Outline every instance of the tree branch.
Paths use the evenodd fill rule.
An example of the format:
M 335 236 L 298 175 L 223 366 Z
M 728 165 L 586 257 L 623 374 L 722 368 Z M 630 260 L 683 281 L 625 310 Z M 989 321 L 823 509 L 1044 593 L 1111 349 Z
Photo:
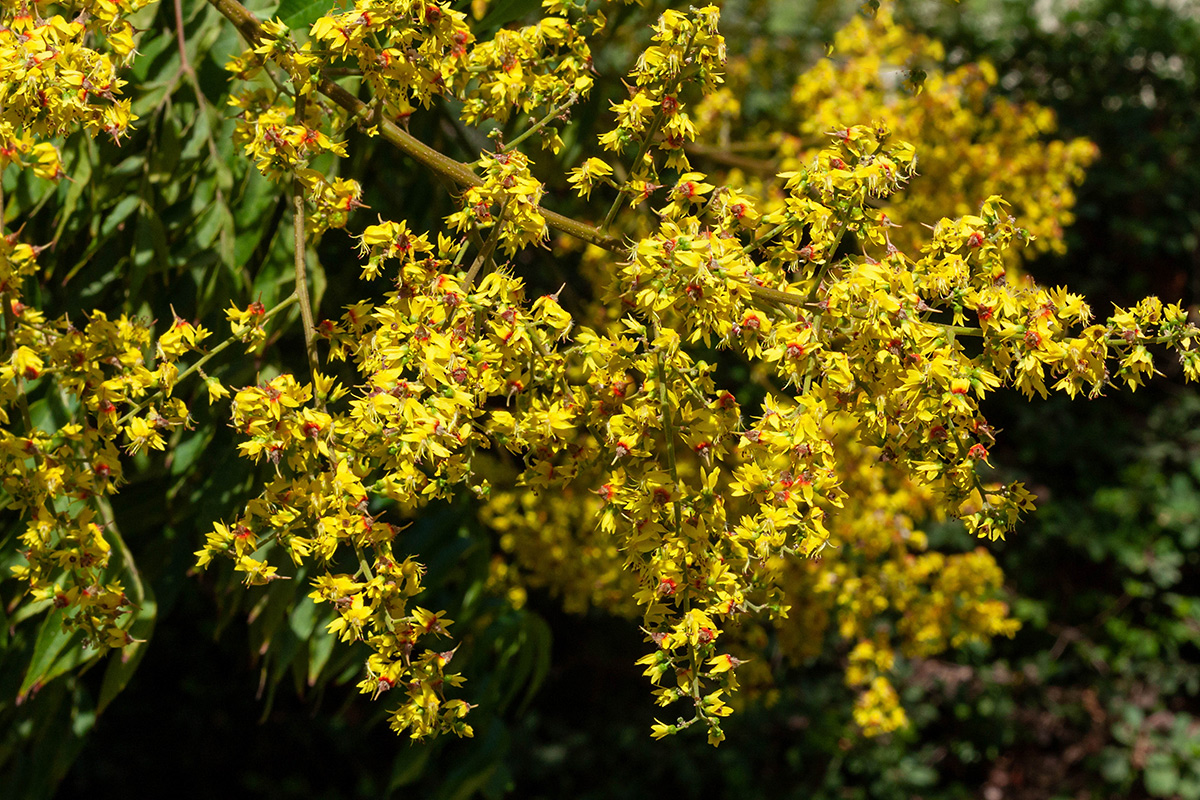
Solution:
M 420 141 L 388 120 L 381 120 L 379 126 L 380 136 L 410 157 L 437 173 L 461 185 L 469 187 L 482 185 L 482 181 L 470 166 L 448 157 Z M 620 239 L 607 235 L 595 227 L 543 208 L 541 212 L 550 228 L 618 253 L 624 249 Z M 259 20 L 237 0 L 209 0 L 210 4 L 232 22 L 246 40 L 257 45 L 263 36 Z M 322 76 L 318 84 L 319 91 L 331 100 L 354 115 L 361 114 L 367 105 L 327 77 Z
M 448 157 L 422 142 L 390 121 L 382 118 L 378 126 L 381 137 L 414 160 L 453 182 L 466 187 L 480 186 L 483 182 L 468 165 Z M 620 253 L 626 249 L 620 238 L 609 235 L 599 228 L 544 208 L 539 208 L 549 228 L 613 252 Z M 208 0 L 210 4 L 231 21 L 249 43 L 258 44 L 263 35 L 258 19 L 237 0 Z M 324 75 L 319 81 L 318 88 L 323 95 L 356 116 L 370 110 L 369 106 Z M 804 306 L 807 299 L 794 293 L 752 285 L 749 291 L 760 300 L 797 306 Z

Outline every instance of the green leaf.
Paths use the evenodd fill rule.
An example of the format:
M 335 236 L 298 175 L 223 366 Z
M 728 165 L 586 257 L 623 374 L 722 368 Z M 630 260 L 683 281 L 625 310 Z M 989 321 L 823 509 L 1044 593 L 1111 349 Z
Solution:
M 144 584 L 144 595 L 134 621 L 129 630 L 135 641 L 111 655 L 104 676 L 96 709 L 97 714 L 102 713 L 109 704 L 123 691 L 136 671 L 149 646 L 157 615 L 157 604 L 152 590 L 148 584 Z
M 309 664 L 307 681 L 309 686 L 315 686 L 329 661 L 335 645 L 335 635 L 325 632 L 326 625 L 333 620 L 334 614 L 331 612 L 321 618 L 319 630 L 314 631 L 315 635 L 310 639 Z
M 423 775 L 425 767 L 434 751 L 434 747 L 427 744 L 419 746 L 407 748 L 399 752 L 393 760 L 392 773 L 390 778 L 388 792 L 393 793 L 397 789 L 412 783 L 417 780 Z
M 516 713 L 519 717 L 531 702 L 547 676 L 551 666 L 552 644 L 552 632 L 546 621 L 539 615 L 527 611 L 523 634 L 527 637 L 526 645 L 532 653 L 533 665 L 526 687 L 525 695 Z
M 306 568 L 302 566 L 292 580 L 276 580 L 266 588 L 262 598 L 251 614 L 249 624 L 249 638 L 251 647 L 259 654 L 265 654 L 272 644 L 276 632 L 288 618 L 288 613 L 295 602 L 297 593 L 303 599 Z
M 168 269 L 170 262 L 170 254 L 164 225 L 156 210 L 147 203 L 142 205 L 135 232 L 135 245 L 133 255 L 134 275 L 143 277 L 149 272 L 156 272 Z M 140 283 L 131 281 L 131 285 L 136 285 L 140 290 Z M 131 287 L 130 296 L 138 296 Z
M 292 663 L 303 655 L 303 641 L 297 638 L 290 628 L 283 628 L 272 642 L 270 648 L 266 653 L 262 667 L 262 679 L 265 684 L 266 694 L 260 717 L 260 724 L 266 723 L 270 716 L 277 691 L 282 680 L 292 667 Z M 264 685 L 260 684 L 260 693 Z
M 1101 775 L 1109 782 L 1120 785 L 1124 785 L 1131 775 L 1131 766 L 1127 752 L 1116 748 L 1107 748 L 1100 766 Z
M 10 626 L 14 627 L 25 620 L 39 614 L 51 607 L 52 601 L 48 599 L 40 601 L 22 603 L 12 615 L 9 621 Z M 24 561 L 23 557 L 20 562 L 13 562 L 20 563 Z
M 200 429 L 195 435 L 185 438 L 180 444 L 176 445 L 170 458 L 170 473 L 174 476 L 182 475 L 188 473 L 199 458 L 204 454 L 214 435 L 214 430 L 210 429 Z
M 29 404 L 30 420 L 34 428 L 46 433 L 52 433 L 61 427 L 61 421 L 57 420 L 55 411 L 48 398 L 43 398 Z
M 316 604 L 307 597 L 302 595 L 296 602 L 289 619 L 289 625 L 294 634 L 301 640 L 307 640 L 312 636 L 316 622 Z
M 282 0 L 275 14 L 282 21 L 292 30 L 302 29 L 307 31 L 317 19 L 327 14 L 335 7 L 336 3 L 329 0 Z
M 67 170 L 73 179 L 68 184 L 65 197 L 60 208 L 54 240 L 59 240 L 87 187 L 93 171 L 92 159 L 88 158 L 88 150 L 89 142 L 80 136 L 76 142 L 75 151 L 76 157 Z
M 169 31 L 153 38 L 142 36 L 137 45 L 139 55 L 134 61 L 130 73 L 133 82 L 140 83 L 146 81 L 150 74 L 157 74 L 154 69 L 156 60 L 176 43 L 174 33 Z
M 35 692 L 55 677 L 63 672 L 66 668 L 56 668 L 59 657 L 70 646 L 75 650 L 82 650 L 83 633 L 78 631 L 66 631 L 63 626 L 65 614 L 63 609 L 55 609 L 48 614 L 44 620 L 35 643 L 33 654 L 18 693 L 18 703 L 24 702 L 29 696 L 31 692 Z
M 141 203 L 140 197 L 135 194 L 128 194 L 121 199 L 110 213 L 106 215 L 100 229 L 100 236 L 104 238 L 111 236 L 113 232 L 135 212 Z M 141 162 L 136 165 L 141 168 Z
M 478 731 L 470 749 L 445 776 L 442 784 L 444 796 L 452 800 L 465 800 L 474 796 L 502 765 L 508 752 L 509 738 L 506 730 L 500 720 L 493 718 L 482 732 Z
M 182 147 L 179 126 L 173 116 L 165 116 L 162 121 L 151 157 L 149 179 L 153 183 L 159 183 L 172 180 L 179 164 Z
M 501 0 L 492 7 L 479 24 L 479 29 L 486 31 L 498 29 L 529 14 L 541 6 L 540 0 Z

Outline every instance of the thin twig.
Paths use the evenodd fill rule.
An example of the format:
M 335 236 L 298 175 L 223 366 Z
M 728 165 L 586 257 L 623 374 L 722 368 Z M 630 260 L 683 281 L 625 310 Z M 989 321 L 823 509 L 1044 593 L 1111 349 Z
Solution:
M 489 260 L 496 247 L 501 231 L 504 213 L 507 207 L 507 199 L 501 206 L 490 234 L 464 278 L 462 290 L 467 291 L 472 287 L 482 266 Z
M 663 89 L 658 110 L 640 145 L 638 153 L 633 162 L 633 174 L 636 174 L 666 117 L 666 108 L 663 102 L 674 92 L 678 90 L 678 84 L 683 72 L 682 68 Z M 619 191 L 601 226 L 601 230 L 607 231 L 624 201 L 625 191 Z M 684 54 L 681 60 L 681 65 L 689 62 L 696 33 L 694 29 L 684 49 Z
M 794 223 L 791 221 L 785 221 L 767 231 L 754 239 L 742 249 L 742 253 L 747 255 L 757 249 L 764 243 L 783 231 Z
M 188 59 L 186 52 L 186 44 L 184 32 L 184 27 L 182 5 L 181 0 L 174 0 L 174 12 L 176 27 L 176 33 L 177 45 L 180 56 L 180 70 L 194 76 L 194 71 Z
M 470 187 L 479 186 L 483 183 L 470 166 L 448 157 L 420 141 L 390 121 L 383 118 L 379 125 L 380 136 L 405 154 L 442 176 L 458 184 Z M 598 228 L 541 207 L 540 211 L 550 228 L 614 252 L 624 251 L 621 240 L 606 234 Z M 210 4 L 231 21 L 249 43 L 258 44 L 263 36 L 258 19 L 236 0 L 209 0 Z M 341 86 L 324 76 L 318 81 L 318 91 L 352 114 L 359 114 L 367 105 Z
M 653 140 L 662 124 L 665 118 L 665 110 L 661 105 L 654 118 L 643 140 L 633 163 L 634 175 L 643 161 Z M 625 199 L 624 187 L 619 192 L 600 226 L 601 230 L 608 230 Z
M 568 109 L 578 100 L 577 92 L 570 92 L 566 101 L 551 110 L 547 115 L 502 148 L 501 153 L 508 153 L 529 137 L 540 130 Z
M 102 520 L 104 533 L 111 537 L 121 555 L 133 584 L 136 604 L 140 607 L 145 600 L 146 594 L 143 579 L 130 550 L 120 533 L 110 504 L 107 499 L 100 495 L 94 495 L 95 506 Z
M 307 285 L 308 278 L 307 274 L 306 255 L 307 243 L 305 231 L 305 203 L 303 191 L 303 185 L 298 176 L 293 175 L 292 184 L 293 223 L 294 233 L 294 272 L 295 290 L 299 303 L 304 332 L 306 352 L 311 375 L 315 378 L 318 373 L 319 365 L 316 347 L 315 323 Z M 303 124 L 305 105 L 305 96 L 298 93 L 296 105 L 296 119 Z
M 206 354 L 185 370 L 177 375 L 174 384 L 178 385 L 181 381 L 202 368 L 206 363 L 229 347 L 240 340 L 231 336 Z M 122 426 L 132 418 L 146 409 L 154 402 L 164 396 L 164 391 L 160 389 L 154 393 L 139 405 L 122 416 L 116 423 L 117 427 Z M 263 314 L 263 322 L 296 303 L 299 299 L 294 293 Z
M 740 169 L 747 172 L 775 174 L 778 170 L 778 164 L 772 161 L 741 156 L 721 148 L 693 142 L 684 144 L 684 149 L 687 154 L 706 159 L 733 168 Z

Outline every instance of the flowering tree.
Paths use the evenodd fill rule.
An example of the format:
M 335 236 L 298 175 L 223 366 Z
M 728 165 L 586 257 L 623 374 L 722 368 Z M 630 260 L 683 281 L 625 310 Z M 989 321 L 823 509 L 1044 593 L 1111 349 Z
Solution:
M 718 745 L 741 682 L 754 694 L 771 683 L 766 643 L 793 661 L 814 653 L 828 629 L 846 647 L 845 681 L 859 692 L 854 718 L 868 736 L 897 729 L 906 719 L 888 676 L 897 655 L 922 656 L 1015 631 L 988 544 L 1004 537 L 1035 503 L 1022 484 L 999 482 L 988 461 L 995 434 L 979 405 L 994 390 L 1094 396 L 1112 387 L 1138 388 L 1154 371 L 1151 349 L 1173 351 L 1192 380 L 1200 359 L 1184 308 L 1151 298 L 1096 321 L 1080 295 L 1036 285 L 1019 268 L 1023 251 L 1058 248 L 1092 144 L 1053 141 L 1050 111 L 991 99 L 996 73 L 986 62 L 943 72 L 940 44 L 904 32 L 887 7 L 853 20 L 768 117 L 741 107 L 770 54 L 752 49 L 729 57 L 717 6 L 648 12 L 616 2 L 547 0 L 524 21 L 509 4 L 358 0 L 351 8 L 283 7 L 268 21 L 232 0 L 202 6 L 245 46 L 228 63 L 231 142 L 257 173 L 238 187 L 220 156 L 221 115 L 189 60 L 186 19 L 176 3 L 173 29 L 153 39 L 144 2 L 70 4 L 6 3 L 0 34 L 0 160 L 6 179 L 0 415 L 4 502 L 21 521 L 4 545 L 21 592 L 12 625 L 43 615 L 18 692 L 24 700 L 56 677 L 116 649 L 102 705 L 124 686 L 154 619 L 154 597 L 116 523 L 127 472 L 166 457 L 191 435 L 205 397 L 232 421 L 239 453 L 258 467 L 257 487 L 196 542 L 195 565 L 236 577 L 313 641 L 327 637 L 366 648 L 358 689 L 390 704 L 391 727 L 410 736 L 471 735 L 471 688 L 456 671 L 453 622 L 430 602 L 425 566 L 405 541 L 405 526 L 433 502 L 466 495 L 499 540 L 488 591 L 519 607 L 528 587 L 546 587 L 573 610 L 594 606 L 637 619 L 647 642 L 643 665 L 666 721 L 651 725 L 656 738 L 694 727 Z M 175 241 L 201 240 L 227 262 L 289 260 L 289 288 L 246 281 L 227 292 L 229 334 L 217 337 L 184 307 L 162 325 L 118 305 L 48 316 L 51 243 L 27 240 L 21 221 L 53 202 L 65 231 L 92 166 L 89 135 L 123 140 L 137 124 L 121 71 L 178 43 L 179 69 L 146 110 L 167 132 L 170 91 L 190 83 L 198 122 L 167 165 L 191 159 L 217 171 Z M 362 183 L 345 175 L 354 143 L 419 164 L 396 204 L 366 210 Z M 274 200 L 273 225 L 290 216 L 291 236 L 241 251 L 230 198 L 251 188 Z M 131 274 L 171 252 L 158 212 L 136 198 L 127 207 L 151 232 L 131 256 Z M 954 518 L 985 543 L 959 556 L 930 551 L 921 523 Z M 426 115 L 477 148 L 468 164 L 416 136 Z M 271 346 L 290 323 L 303 331 L 304 357 L 275 369 Z M 322 313 L 316 294 L 328 273 L 354 288 L 346 308 Z M 454 208 L 426 228 L 416 222 L 431 179 Z M 361 263 L 317 258 L 348 229 Z M 561 274 L 563 289 L 531 299 L 526 286 Z M 240 388 L 227 386 L 240 361 L 259 373 Z M 728 365 L 743 365 L 753 388 L 728 381 Z M 625 64 L 627 75 L 597 73 L 601 59 Z M 158 166 L 145 181 L 171 182 L 172 168 Z M 635 54 L 624 31 L 650 31 Z

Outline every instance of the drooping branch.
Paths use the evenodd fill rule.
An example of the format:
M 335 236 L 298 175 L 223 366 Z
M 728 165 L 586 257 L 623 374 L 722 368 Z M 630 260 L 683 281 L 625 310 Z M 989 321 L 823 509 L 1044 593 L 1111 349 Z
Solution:
M 468 165 L 448 157 L 417 139 L 388 120 L 381 119 L 378 126 L 380 134 L 384 139 L 413 159 L 437 173 L 461 185 L 469 187 L 482 185 L 482 181 Z M 609 236 L 593 226 L 543 208 L 541 212 L 550 228 L 614 252 L 621 252 L 624 248 L 619 238 Z M 208 0 L 220 13 L 231 21 L 249 43 L 257 45 L 264 36 L 258 18 L 236 0 Z M 366 104 L 356 98 L 348 91 L 323 74 L 318 84 L 318 91 L 355 116 L 369 110 Z
M 462 186 L 469 187 L 480 186 L 483 182 L 470 166 L 445 155 L 421 141 L 387 119 L 378 119 L 378 129 L 381 137 L 406 155 L 438 174 Z M 609 235 L 599 228 L 545 208 L 539 208 L 549 228 L 616 253 L 622 253 L 627 249 L 620 238 Z M 210 4 L 233 23 L 249 44 L 257 46 L 264 37 L 259 19 L 237 0 L 209 0 Z M 318 90 L 325 96 L 346 110 L 354 117 L 370 118 L 371 107 L 336 83 L 323 72 L 318 84 Z M 762 301 L 803 307 L 808 300 L 798 294 L 751 284 L 750 293 Z

